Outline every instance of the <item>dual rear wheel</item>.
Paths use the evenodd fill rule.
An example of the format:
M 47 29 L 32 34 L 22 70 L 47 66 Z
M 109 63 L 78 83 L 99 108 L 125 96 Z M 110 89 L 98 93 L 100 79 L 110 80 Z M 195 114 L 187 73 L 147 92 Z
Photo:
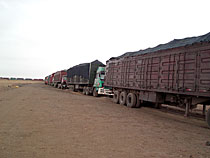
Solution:
M 96 97 L 98 97 L 98 93 L 95 87 L 93 91 L 93 96 Z
M 113 100 L 114 103 L 118 104 L 119 103 L 119 99 L 120 93 L 119 91 L 114 91 Z
M 89 95 L 90 94 L 88 88 L 89 87 L 84 87 L 83 90 L 83 94 L 85 95 Z
M 133 93 L 129 93 L 127 96 L 126 102 L 128 107 L 134 108 L 135 107 L 136 107 L 137 98 L 135 94 Z
M 91 93 L 90 89 L 88 87 L 84 87 L 83 90 L 82 94 L 83 93 L 85 95 L 90 95 Z M 95 87 L 92 93 L 94 97 L 98 97 L 98 93 Z
M 133 108 L 137 108 L 141 107 L 141 101 L 139 99 L 139 95 L 131 92 L 127 94 L 126 90 L 121 92 L 117 90 L 115 92 L 114 90 L 113 102 L 118 104 L 118 103 L 122 105 L 126 105 L 128 107 Z M 210 109 L 208 109 L 208 111 L 206 113 L 206 121 L 209 127 L 210 127 Z M 160 103 L 156 103 L 155 106 L 155 108 L 160 108 L 161 106 L 161 104 Z
M 123 91 L 122 92 L 116 91 L 114 91 L 113 101 L 116 103 L 118 103 L 122 105 L 126 105 L 128 107 L 133 108 L 137 107 L 136 108 L 140 107 L 140 100 L 138 98 L 140 97 L 136 94 L 131 92 L 127 94 L 127 92 Z
M 119 98 L 119 102 L 121 105 L 125 105 L 126 103 L 127 94 L 124 90 L 122 93 L 121 91 Z

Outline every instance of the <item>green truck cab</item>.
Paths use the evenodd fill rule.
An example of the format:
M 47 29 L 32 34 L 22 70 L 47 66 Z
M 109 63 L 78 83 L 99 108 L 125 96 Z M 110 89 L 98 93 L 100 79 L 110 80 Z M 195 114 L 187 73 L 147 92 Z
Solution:
M 109 96 L 113 95 L 113 94 L 110 87 L 108 87 L 104 86 L 105 74 L 105 67 L 103 67 L 99 66 L 96 72 L 96 74 L 93 87 L 94 88 L 93 91 L 93 96 L 104 95 L 111 95 Z
M 105 77 L 105 65 L 101 62 L 97 60 L 96 60 L 89 63 L 83 63 L 72 67 L 67 70 L 67 87 L 74 90 L 75 91 L 82 91 L 84 95 L 91 95 L 95 96 L 102 95 L 113 95 L 111 89 L 112 88 L 104 87 Z

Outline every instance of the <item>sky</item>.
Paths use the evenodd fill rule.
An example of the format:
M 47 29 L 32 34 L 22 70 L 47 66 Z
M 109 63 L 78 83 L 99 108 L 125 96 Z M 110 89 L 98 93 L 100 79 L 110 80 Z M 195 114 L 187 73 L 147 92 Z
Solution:
M 111 57 L 115 57 L 123 54 L 127 52 L 136 51 L 168 42 L 174 39 L 203 35 L 210 32 L 209 10 L 210 0 L 114 0 L 0 0 L 0 77 L 44 78 L 54 72 L 72 67 L 81 63 L 85 63 L 93 61 L 97 59 L 105 64 Z

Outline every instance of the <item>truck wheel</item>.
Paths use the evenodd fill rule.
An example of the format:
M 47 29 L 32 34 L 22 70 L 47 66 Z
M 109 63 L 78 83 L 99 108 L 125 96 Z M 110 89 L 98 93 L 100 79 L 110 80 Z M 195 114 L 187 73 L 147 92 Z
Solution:
M 94 88 L 93 92 L 93 96 L 96 97 L 98 97 L 98 91 L 97 93 L 96 88 Z
M 85 94 L 88 95 L 90 94 L 88 88 L 88 86 L 85 91 Z
M 127 94 L 124 90 L 122 93 L 121 91 L 119 98 L 119 102 L 121 105 L 125 105 L 126 104 L 126 100 Z
M 136 106 L 134 107 L 139 108 L 141 107 L 141 103 L 140 102 L 142 101 L 139 100 L 139 96 L 140 95 L 136 94 Z
M 86 87 L 84 87 L 83 90 L 83 94 L 86 95 Z
M 119 102 L 119 93 L 120 95 L 119 91 L 114 91 L 113 100 L 114 103 L 118 104 Z
M 210 110 L 209 108 L 206 114 L 206 121 L 209 127 L 210 127 Z
M 77 90 L 75 85 L 73 85 L 73 91 L 76 92 Z
M 136 95 L 134 93 L 130 93 L 127 95 L 126 104 L 127 102 L 127 107 L 134 108 L 136 105 Z

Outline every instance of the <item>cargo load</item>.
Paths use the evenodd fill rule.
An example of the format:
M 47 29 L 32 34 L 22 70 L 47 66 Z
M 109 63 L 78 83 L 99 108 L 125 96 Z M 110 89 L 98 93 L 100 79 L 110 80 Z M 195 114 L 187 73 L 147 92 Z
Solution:
M 67 82 L 69 85 L 73 85 L 77 84 L 79 85 L 81 84 L 92 85 L 94 84 L 94 80 L 96 75 L 96 72 L 99 66 L 106 66 L 103 63 L 97 60 L 94 61 L 90 63 L 88 63 L 80 64 L 68 69 L 67 72 Z
M 175 48 L 191 45 L 196 43 L 209 42 L 210 40 L 210 32 L 206 34 L 201 36 L 194 37 L 190 37 L 182 39 L 175 39 L 165 44 L 161 44 L 155 47 L 137 51 L 124 53 L 123 55 L 117 57 L 113 57 L 110 59 L 116 59 L 116 58 L 118 59 L 123 57 L 132 56 L 143 54 L 145 54 L 159 51 L 164 50 Z

